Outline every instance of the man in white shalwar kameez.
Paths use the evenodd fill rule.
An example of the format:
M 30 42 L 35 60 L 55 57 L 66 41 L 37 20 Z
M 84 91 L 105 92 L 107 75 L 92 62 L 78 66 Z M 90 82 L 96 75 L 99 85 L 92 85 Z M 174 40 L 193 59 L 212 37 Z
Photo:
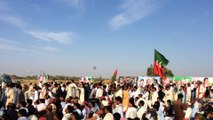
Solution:
M 118 96 L 122 98 L 123 94 L 122 92 L 122 88 L 121 87 L 117 89 L 120 89 L 115 93 L 115 97 L 119 97 Z
M 164 104 L 165 102 L 168 107 L 167 103 L 167 100 L 169 100 L 173 101 L 173 94 L 172 90 L 169 85 L 167 86 L 166 87 L 164 100 Z
M 151 105 L 155 105 L 154 104 L 157 100 L 158 96 L 158 92 L 157 92 L 155 87 L 153 87 L 152 94 Z
M 72 83 L 68 85 L 66 91 L 67 89 L 67 94 L 66 98 L 69 98 L 70 96 L 75 97 L 75 91 L 77 88 L 77 86 L 74 82 L 73 80 Z
M 190 83 L 188 83 L 187 86 L 186 98 L 186 102 L 189 103 L 191 102 L 191 93 L 194 88 L 192 87 Z
M 80 103 L 83 103 L 85 99 L 85 91 L 83 85 L 80 85 Z
M 100 86 L 99 84 L 97 87 L 96 94 L 96 98 L 101 98 L 103 95 L 103 90 Z

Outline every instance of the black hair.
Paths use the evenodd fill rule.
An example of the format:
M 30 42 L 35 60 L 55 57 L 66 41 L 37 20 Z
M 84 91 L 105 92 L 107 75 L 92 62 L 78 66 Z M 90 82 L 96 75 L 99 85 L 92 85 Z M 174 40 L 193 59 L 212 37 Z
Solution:
M 24 107 L 26 107 L 27 103 L 25 101 L 21 101 L 20 104 Z
M 122 98 L 119 96 L 114 99 L 118 101 L 121 103 L 122 103 Z
M 178 99 L 182 99 L 183 97 L 183 95 L 182 94 L 178 94 Z
M 153 107 L 157 112 L 159 108 L 159 106 L 155 104 L 154 104 Z
M 112 113 L 112 109 L 111 106 L 105 106 L 104 109 L 105 111 L 105 109 L 111 113 Z
M 20 109 L 18 113 L 19 114 L 22 116 L 27 116 L 27 113 L 25 109 Z
M 27 99 L 27 103 L 30 105 L 31 105 L 33 101 L 31 99 Z
M 114 120 L 120 120 L 121 116 L 119 113 L 115 113 L 113 114 Z
M 144 101 L 142 100 L 138 103 L 141 104 L 143 107 L 144 105 Z
M 168 103 L 172 103 L 171 102 L 170 98 L 169 100 L 167 100 Z
M 72 112 L 71 116 L 72 114 L 76 119 L 77 120 L 81 120 L 81 116 L 77 113 L 79 112 Z
M 68 112 L 71 113 L 73 112 L 73 107 L 69 105 L 67 107 Z

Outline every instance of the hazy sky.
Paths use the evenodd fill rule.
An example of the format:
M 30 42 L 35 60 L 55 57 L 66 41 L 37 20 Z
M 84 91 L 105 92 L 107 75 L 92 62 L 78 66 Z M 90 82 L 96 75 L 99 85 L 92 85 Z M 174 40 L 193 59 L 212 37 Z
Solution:
M 0 0 L 0 74 L 5 73 L 21 75 L 39 75 L 41 70 L 49 74 L 58 75 L 91 75 L 107 77 L 111 77 L 115 69 L 118 68 L 118 75 L 145 75 L 147 67 L 153 63 L 154 55 L 154 49 L 159 50 L 166 58 L 170 60 L 168 67 L 177 75 L 206 76 L 212 76 L 213 70 L 213 0 Z M 94 65 L 98 68 L 95 70 L 92 69 Z

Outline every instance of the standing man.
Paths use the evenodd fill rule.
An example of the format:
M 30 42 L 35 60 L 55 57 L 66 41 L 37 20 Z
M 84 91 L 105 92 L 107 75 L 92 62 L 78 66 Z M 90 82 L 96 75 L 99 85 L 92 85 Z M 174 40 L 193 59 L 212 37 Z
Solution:
M 103 95 L 103 90 L 99 84 L 97 87 L 96 94 L 96 98 L 101 98 Z
M 105 106 L 107 107 L 104 107 L 105 116 L 104 116 L 103 120 L 114 120 L 114 119 L 111 108 L 110 106 Z
M 155 87 L 153 87 L 152 90 L 152 94 L 151 105 L 155 105 L 154 104 L 157 100 L 158 96 L 158 92 L 157 92 Z
M 197 99 L 202 100 L 203 96 L 205 92 L 205 88 L 203 86 L 201 81 L 198 81 L 197 83 L 196 96 Z
M 66 98 L 69 98 L 71 96 L 74 98 L 76 96 L 75 91 L 77 87 L 77 86 L 74 81 L 73 79 L 72 82 L 73 83 L 68 84 L 67 89 L 67 93 Z
M 115 113 L 119 113 L 122 119 L 123 117 L 123 111 L 122 98 L 119 96 L 115 98 L 115 108 L 113 110 L 113 115 Z
M 13 83 L 9 83 L 11 84 L 7 84 L 6 98 L 6 106 L 10 103 L 14 103 L 15 95 L 13 87 Z
M 171 87 L 170 89 L 170 85 L 168 85 L 166 86 L 165 95 L 164 102 L 165 102 L 168 107 L 167 101 L 169 101 L 167 100 L 173 101 L 173 93 Z

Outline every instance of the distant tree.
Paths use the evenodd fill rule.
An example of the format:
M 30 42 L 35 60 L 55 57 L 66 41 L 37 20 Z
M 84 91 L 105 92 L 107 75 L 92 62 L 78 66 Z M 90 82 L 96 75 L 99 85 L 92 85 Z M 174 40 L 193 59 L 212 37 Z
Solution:
M 153 65 L 151 63 L 150 67 L 147 68 L 147 76 L 153 76 L 154 75 L 153 72 Z
M 165 67 L 164 70 L 164 76 L 167 77 L 173 77 L 174 75 L 172 71 Z M 154 76 L 153 69 L 153 65 L 151 64 L 147 69 L 147 76 Z

